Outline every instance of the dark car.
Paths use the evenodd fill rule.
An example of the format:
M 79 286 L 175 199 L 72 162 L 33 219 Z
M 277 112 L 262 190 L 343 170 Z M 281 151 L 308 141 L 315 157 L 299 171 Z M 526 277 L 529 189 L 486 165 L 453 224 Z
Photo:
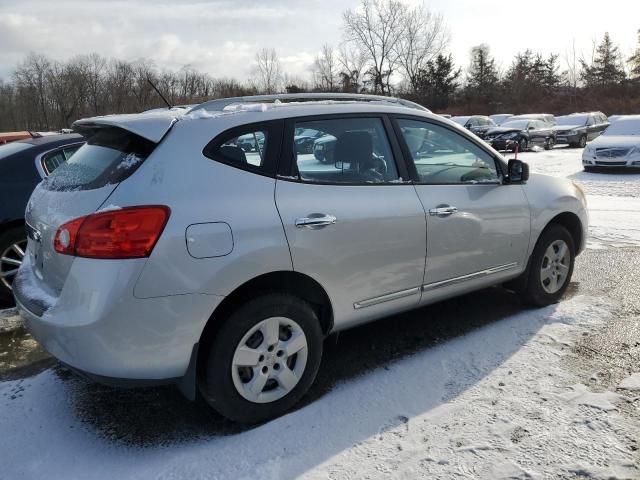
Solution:
M 451 118 L 451 120 L 466 128 L 481 138 L 483 138 L 487 131 L 496 127 L 496 123 L 488 116 L 474 115 L 472 116 L 456 116 Z
M 318 130 L 314 129 L 296 129 L 294 140 L 296 151 L 296 153 L 301 154 L 308 154 L 313 153 L 313 150 L 315 141 L 325 135 L 324 133 Z
M 540 120 L 519 119 L 521 120 L 511 120 L 504 123 L 499 127 L 494 128 L 486 132 L 484 140 L 497 150 L 524 151 L 534 146 L 540 146 L 547 150 L 553 147 L 555 143 L 555 133 L 549 124 Z
M 37 184 L 73 154 L 84 142 L 83 136 L 75 134 L 55 135 L 17 141 L 0 146 L 0 297 L 3 301 L 11 299 L 11 286 L 13 278 L 21 264 L 26 246 L 26 238 L 24 222 L 25 211 L 29 197 Z
M 599 136 L 610 124 L 606 116 L 600 112 L 589 112 L 585 113 L 577 113 L 556 118 L 556 126 L 553 128 L 556 133 L 556 143 L 561 144 L 568 144 L 573 147 L 577 147 L 584 148 L 587 142 L 592 140 Z

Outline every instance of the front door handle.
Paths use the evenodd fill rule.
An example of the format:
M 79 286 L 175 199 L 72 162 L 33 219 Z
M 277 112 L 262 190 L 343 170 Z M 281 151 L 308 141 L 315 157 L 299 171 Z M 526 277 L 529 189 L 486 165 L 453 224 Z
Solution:
M 429 210 L 429 214 L 432 216 L 438 216 L 443 217 L 451 215 L 459 211 L 458 210 L 455 206 L 444 205 L 440 205 L 439 207 L 433 208 Z
M 318 228 L 326 226 L 336 224 L 337 219 L 334 215 L 324 214 L 311 214 L 306 217 L 297 218 L 295 221 L 296 228 Z

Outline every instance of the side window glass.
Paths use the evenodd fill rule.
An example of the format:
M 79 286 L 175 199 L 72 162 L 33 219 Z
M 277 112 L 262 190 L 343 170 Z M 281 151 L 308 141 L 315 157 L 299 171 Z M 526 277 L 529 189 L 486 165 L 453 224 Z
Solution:
M 590 126 L 594 125 L 596 123 L 593 116 L 589 116 L 587 121 L 587 125 Z
M 65 158 L 65 160 L 69 160 L 74 153 L 80 148 L 80 145 L 75 145 L 77 146 L 73 146 L 65 148 L 63 150 Z
M 404 139 L 416 168 L 420 184 L 458 184 L 493 183 L 498 182 L 499 178 L 494 160 L 491 155 L 468 139 L 457 133 L 438 125 L 416 120 L 399 119 L 398 123 Z
M 261 169 L 265 164 L 266 152 L 268 137 L 267 130 L 251 130 L 226 139 L 214 149 L 208 152 L 208 156 L 210 156 L 217 160 L 242 168 L 251 167 Z
M 396 165 L 382 121 L 378 118 L 354 118 L 350 119 L 331 119 L 302 122 L 296 122 L 294 132 L 294 155 L 299 179 L 310 182 L 360 184 L 383 183 L 398 181 L 399 177 Z M 309 132 L 302 140 L 302 132 Z
M 57 168 L 62 164 L 66 162 L 67 158 L 65 155 L 64 150 L 60 149 L 49 153 L 43 156 L 42 160 L 42 164 L 46 175 L 49 175 Z

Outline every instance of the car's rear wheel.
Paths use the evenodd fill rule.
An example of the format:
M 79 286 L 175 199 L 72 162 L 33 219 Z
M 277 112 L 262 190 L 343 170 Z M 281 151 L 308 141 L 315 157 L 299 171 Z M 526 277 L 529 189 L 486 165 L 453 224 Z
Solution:
M 11 291 L 13 280 L 23 260 L 25 254 L 27 243 L 24 228 L 20 227 L 14 227 L 0 234 L 0 298 L 4 301 L 12 300 L 12 295 Z
M 275 293 L 261 296 L 241 306 L 228 317 L 211 343 L 207 355 L 206 367 L 201 384 L 201 390 L 206 401 L 223 416 L 235 421 L 245 423 L 256 423 L 276 417 L 286 412 L 301 398 L 314 381 L 321 361 L 323 337 L 318 318 L 313 308 L 306 302 L 292 295 Z
M 549 150 L 552 149 L 555 144 L 555 141 L 553 137 L 549 137 L 545 143 L 544 148 L 545 150 Z
M 555 303 L 560 299 L 567 289 L 573 272 L 575 257 L 575 247 L 573 239 L 565 227 L 557 224 L 551 224 L 540 236 L 532 255 L 527 275 L 526 285 L 521 293 L 524 301 L 529 304 L 536 306 L 545 306 Z

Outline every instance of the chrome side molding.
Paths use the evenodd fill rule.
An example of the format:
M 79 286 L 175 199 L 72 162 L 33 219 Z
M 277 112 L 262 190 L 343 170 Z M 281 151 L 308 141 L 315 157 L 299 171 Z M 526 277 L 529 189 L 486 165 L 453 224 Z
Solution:
M 420 293 L 420 287 L 414 287 L 412 288 L 395 292 L 354 303 L 354 309 L 359 309 L 371 306 L 389 301 L 398 299 Z
M 512 263 L 501 265 L 484 270 L 449 279 L 422 285 L 422 291 L 424 292 L 448 286 L 469 280 L 475 279 L 517 268 L 518 264 L 517 262 L 512 262 Z

